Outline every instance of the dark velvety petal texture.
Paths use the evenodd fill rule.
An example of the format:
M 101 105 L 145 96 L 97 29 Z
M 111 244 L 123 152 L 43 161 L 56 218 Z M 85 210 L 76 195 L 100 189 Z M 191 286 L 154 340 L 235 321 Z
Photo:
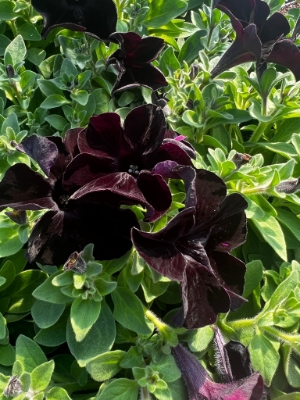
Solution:
M 44 17 L 44 26 L 42 34 L 45 38 L 52 29 L 59 26 L 74 30 L 85 30 L 100 39 L 107 40 L 109 36 L 116 30 L 117 15 L 116 6 L 112 0 L 80 0 L 76 1 L 58 0 L 31 0 L 32 6 Z
M 58 156 L 58 150 L 56 145 L 45 137 L 40 136 L 36 135 L 32 135 L 22 141 L 22 143 L 17 146 L 17 149 L 25 153 L 38 163 L 43 172 L 48 176 L 50 175 L 50 169 L 54 164 Z
M 145 158 L 149 157 L 162 143 L 164 136 L 166 127 L 166 123 L 164 115 L 161 109 L 156 106 L 151 104 L 147 104 L 134 108 L 127 116 L 124 123 L 124 136 L 122 139 L 122 151 L 127 154 L 136 153 L 141 155 Z
M 118 157 L 120 150 L 120 138 L 123 132 L 123 129 L 121 125 L 121 120 L 118 114 L 114 113 L 103 113 L 90 119 L 88 127 L 80 133 L 78 141 L 79 148 L 82 153 L 84 152 L 100 156 L 107 154 L 112 157 Z
M 291 70 L 294 75 L 296 80 L 299 81 L 300 79 L 300 52 L 298 47 L 289 39 L 284 39 L 277 42 L 274 46 L 271 52 L 266 61 L 275 63 L 285 67 Z
M 198 328 L 215 323 L 218 313 L 224 313 L 229 311 L 230 303 L 229 297 L 226 291 L 220 284 L 215 276 L 205 267 L 189 257 L 185 257 L 187 262 L 182 283 L 181 282 L 184 316 L 184 326 L 189 329 Z
M 262 377 L 256 372 L 243 379 L 225 384 L 212 382 L 204 368 L 193 354 L 190 353 L 186 348 L 179 344 L 176 347 L 172 348 L 172 353 L 181 372 L 188 390 L 188 400 L 263 400 L 263 386 L 264 388 Z
M 146 200 L 138 188 L 135 179 L 127 173 L 112 173 L 101 177 L 89 183 L 82 187 L 73 194 L 71 195 L 69 200 L 78 202 L 80 199 L 80 203 L 84 202 L 84 203 L 88 202 L 96 204 L 99 202 L 109 204 L 113 206 L 128 205 L 135 205 L 139 204 L 143 205 L 149 209 L 149 212 L 153 212 L 153 208 Z
M 118 171 L 117 170 L 117 167 L 113 158 L 107 157 L 97 157 L 91 154 L 86 153 L 82 153 L 75 157 L 69 165 L 68 165 L 64 174 L 63 187 L 68 193 L 72 193 L 77 190 L 81 187 L 90 182 L 106 174 Z
M 251 364 L 249 352 L 247 348 L 241 343 L 237 341 L 231 340 L 223 347 L 228 357 L 231 368 L 232 375 L 234 380 L 242 379 L 245 378 L 253 373 L 253 370 Z
M 282 35 L 286 35 L 290 32 L 290 28 L 289 24 L 287 20 L 281 13 L 277 12 L 272 15 L 268 19 L 262 27 L 259 33 L 259 36 L 262 43 L 268 42 L 269 41 L 276 40 L 282 36 Z
M 49 211 L 38 221 L 33 230 L 29 239 L 28 246 L 28 257 L 30 261 L 34 261 L 50 265 L 59 265 L 65 263 L 69 257 L 71 253 L 75 251 L 80 252 L 88 243 L 94 243 L 94 254 L 95 258 L 101 260 L 118 258 L 124 254 L 131 248 L 130 231 L 133 226 L 137 227 L 138 223 L 133 212 L 129 210 L 121 210 L 117 208 L 112 208 L 105 204 L 97 204 L 97 205 L 86 203 L 87 204 L 73 205 L 72 210 L 55 212 Z
M 256 5 L 255 0 L 221 0 L 219 1 L 215 1 L 214 6 L 215 7 L 216 6 L 221 9 L 222 7 L 222 11 L 227 13 L 229 15 L 228 11 L 232 14 L 245 26 L 252 22 L 251 17 L 253 18 L 254 14 L 254 10 Z
M 163 178 L 159 175 L 152 174 L 148 171 L 141 171 L 137 179 L 137 184 L 139 188 L 148 202 L 153 207 L 155 211 L 154 215 L 149 215 L 148 218 L 149 221 L 154 221 L 166 212 L 170 207 L 172 202 L 172 198 L 170 190 L 167 184 Z
M 2 209 L 6 207 L 11 207 L 17 210 L 37 210 L 56 207 L 56 203 L 51 198 L 52 187 L 40 174 L 33 171 L 25 164 L 16 164 L 7 170 L 0 184 L 0 206 Z
M 196 171 L 195 185 L 197 202 L 196 205 L 196 218 L 197 224 L 203 226 L 205 222 L 217 213 L 221 204 L 225 198 L 227 190 L 224 181 L 215 174 L 209 171 L 208 171 L 200 169 Z

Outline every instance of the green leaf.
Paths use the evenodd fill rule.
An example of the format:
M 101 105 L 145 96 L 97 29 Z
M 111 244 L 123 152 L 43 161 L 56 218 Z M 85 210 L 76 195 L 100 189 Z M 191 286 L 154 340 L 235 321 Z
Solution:
M 67 310 L 56 323 L 48 328 L 40 330 L 34 338 L 35 341 L 41 345 L 49 347 L 55 347 L 60 345 L 66 342 L 66 331 L 67 321 L 69 317 L 69 310 Z
M 292 354 L 292 350 L 290 346 L 286 345 L 282 345 L 284 371 L 287 379 L 290 385 L 295 388 L 299 388 L 300 386 L 300 359 L 298 355 L 296 354 L 297 355 Z
M 80 104 L 84 106 L 87 104 L 89 96 L 88 92 L 85 90 L 79 90 L 79 91 L 72 93 L 71 93 L 70 97 L 74 100 Z
M 67 327 L 67 341 L 70 350 L 80 366 L 84 367 L 89 361 L 97 356 L 110 350 L 115 340 L 116 332 L 115 321 L 109 307 L 102 301 L 101 312 L 99 317 L 86 336 L 81 342 L 76 342 L 74 331 L 69 320 Z
M 153 369 L 161 374 L 162 378 L 165 382 L 171 382 L 175 381 L 180 378 L 181 374 L 181 373 L 179 369 L 176 364 L 175 360 L 173 356 L 169 354 L 164 354 L 161 358 L 158 363 L 151 363 L 150 365 Z
M 208 346 L 211 342 L 214 336 L 214 332 L 212 328 L 209 326 L 205 326 L 207 327 L 200 328 L 196 330 L 195 329 L 195 334 L 193 334 L 191 339 L 188 343 L 189 347 L 192 352 L 200 352 L 206 350 Z
M 146 323 L 142 304 L 138 297 L 134 294 L 128 289 L 124 287 L 117 287 L 112 293 L 112 297 L 114 304 L 114 317 L 120 324 L 129 329 L 140 334 L 149 335 L 151 332 L 151 330 Z
M 14 12 L 15 4 L 11 1 L 1 1 L 0 4 L 0 21 L 4 21 L 11 20 L 17 17 L 17 16 Z
M 38 366 L 42 364 L 47 362 L 46 356 L 38 345 L 32 340 L 25 336 L 21 334 L 18 338 L 16 342 L 16 360 L 20 362 L 24 370 L 25 371 L 30 373 Z
M 34 320 L 38 327 L 45 329 L 53 325 L 58 321 L 62 314 L 65 308 L 65 304 L 55 304 L 47 302 L 41 300 L 37 300 L 34 304 L 31 310 L 32 316 Z
M 9 45 L 10 41 L 10 39 L 8 37 L 1 34 L 0 35 L 0 56 L 2 57 L 4 55 L 6 47 Z M 0 6 L 1 8 L 1 4 L 0 2 Z
M 36 367 L 31 373 L 31 387 L 35 392 L 39 392 L 45 390 L 50 383 L 52 374 L 54 370 L 54 361 L 52 360 L 48 362 L 46 362 Z
M 249 346 L 249 350 L 253 369 L 260 372 L 264 380 L 264 383 L 268 386 L 270 386 L 273 378 L 278 366 L 280 360 L 280 356 L 277 349 L 276 349 L 271 341 L 266 338 L 260 330 L 257 330 L 255 335 Z
M 187 8 L 187 3 L 183 0 L 150 0 L 150 9 L 147 15 L 145 20 L 143 22 L 147 27 L 158 28 L 166 24 L 174 18 L 183 13 Z
M 121 378 L 113 381 L 106 386 L 101 392 L 99 396 L 97 396 L 95 400 L 137 400 L 139 389 L 137 382 L 125 378 Z
M 14 264 L 9 260 L 7 260 L 3 265 L 1 269 L 0 270 L 0 279 L 2 278 L 5 280 L 4 281 L 0 288 L 0 292 L 6 289 L 13 281 L 16 275 L 15 268 Z
M 263 313 L 265 313 L 269 311 L 275 310 L 281 302 L 288 298 L 292 291 L 298 286 L 299 280 L 299 272 L 297 271 L 292 271 L 288 277 L 282 282 L 280 284 L 276 289 L 269 301 L 266 304 L 264 308 Z
M 255 260 L 246 264 L 245 284 L 243 293 L 243 297 L 247 298 L 260 283 L 263 277 L 263 265 L 261 261 L 259 260 Z
M 35 65 L 38 66 L 44 61 L 46 54 L 47 53 L 43 50 L 38 48 L 29 48 L 27 52 L 27 60 L 28 60 Z
M 259 219 L 251 219 L 251 221 L 259 231 L 265 240 L 275 251 L 284 261 L 287 261 L 287 254 L 285 240 L 284 235 L 280 226 L 277 220 L 272 216 L 264 212 L 264 215 Z
M 46 399 L 49 400 L 72 400 L 69 396 L 65 389 L 58 387 L 53 387 L 46 395 Z
M 181 63 L 184 61 L 188 62 L 186 63 L 190 63 L 195 60 L 194 59 L 198 57 L 198 55 L 199 51 L 203 49 L 204 47 L 201 40 L 207 33 L 207 31 L 203 30 L 199 30 L 192 34 L 185 42 L 181 49 L 179 54 L 178 59 Z
M 86 336 L 99 317 L 101 309 L 101 302 L 93 299 L 88 299 L 84 300 L 80 297 L 78 297 L 72 303 L 70 316 L 71 320 L 71 324 L 75 334 L 76 341 L 81 342 Z
M 38 31 L 36 27 L 32 24 L 27 22 L 25 22 L 20 28 L 18 32 L 23 38 L 24 40 L 37 41 L 41 40 L 41 36 Z
M 10 344 L 6 344 L 8 345 L 0 345 L 0 364 L 4 366 L 12 366 L 15 360 L 16 354 L 15 356 L 15 351 L 12 345 Z
M 174 49 L 172 47 L 168 47 L 164 52 L 160 59 L 160 68 L 164 75 L 168 76 L 169 74 L 173 72 L 180 68 L 180 64 L 177 58 L 174 53 Z
M 275 68 L 271 67 L 264 71 L 259 81 L 261 94 L 263 98 L 267 98 L 274 84 L 274 82 L 276 78 L 277 73 Z
M 2 257 L 6 257 L 14 254 L 18 252 L 23 246 L 24 245 L 20 239 L 17 229 L 16 229 L 12 227 L 8 228 L 1 228 L 0 245 L 0 258 Z
M 41 103 L 40 107 L 46 109 L 50 109 L 54 108 L 59 107 L 65 104 L 69 104 L 70 103 L 64 96 L 56 94 L 53 94 L 48 97 Z
M 26 51 L 26 46 L 23 39 L 21 35 L 18 35 L 7 47 L 4 56 L 5 58 L 8 52 L 9 53 L 12 59 L 13 66 L 23 61 L 25 58 L 27 50 Z M 1 2 L 0 4 L 0 14 L 2 18 L 1 11 Z
M 27 270 L 22 272 L 16 276 L 13 282 L 7 289 L 2 292 L 3 297 L 9 296 L 10 300 L 9 307 L 7 311 L 11 313 L 19 314 L 28 312 L 31 308 L 34 303 L 35 299 L 33 298 L 32 293 L 38 285 L 40 285 L 45 279 L 47 275 L 43 271 L 35 270 Z
M 68 123 L 68 121 L 63 117 L 59 115 L 54 114 L 47 116 L 45 119 L 50 125 L 59 131 L 62 131 L 64 128 Z
M 61 292 L 60 288 L 52 284 L 53 279 L 58 275 L 61 275 L 61 271 L 58 271 L 52 275 L 41 285 L 34 290 L 33 292 L 33 296 L 37 299 L 56 304 L 65 304 L 73 300 L 73 298 L 65 295 Z
M 6 326 L 6 321 L 1 312 L 0 314 L 0 340 L 5 338 L 7 329 Z
M 126 353 L 126 352 L 119 350 L 114 350 L 116 351 L 111 351 L 100 355 L 87 363 L 86 368 L 94 380 L 99 382 L 104 381 L 111 378 L 121 369 L 120 364 Z

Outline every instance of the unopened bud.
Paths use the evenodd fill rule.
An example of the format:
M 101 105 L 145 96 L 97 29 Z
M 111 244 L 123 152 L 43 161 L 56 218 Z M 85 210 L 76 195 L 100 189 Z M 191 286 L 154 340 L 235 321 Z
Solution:
M 9 78 L 13 78 L 15 76 L 15 72 L 13 66 L 10 64 L 9 63 L 6 67 L 6 73 Z
M 276 191 L 280 193 L 284 193 L 289 194 L 294 193 L 300 189 L 300 178 L 296 179 L 293 179 L 284 181 L 280 183 L 275 187 Z
M 250 161 L 252 157 L 248 154 L 244 153 L 239 153 L 237 152 L 232 159 L 232 160 L 236 166 L 237 169 L 239 169 L 242 165 L 246 164 Z
M 84 259 L 82 257 L 81 253 L 83 252 L 79 253 L 75 251 L 75 252 L 72 253 L 67 261 L 64 265 L 63 269 L 66 270 L 71 270 L 79 274 L 83 274 L 86 270 L 86 263 Z
M 193 80 L 196 78 L 199 72 L 199 66 L 197 65 L 193 65 L 191 68 L 189 76 L 190 79 Z
M 5 397 L 15 397 L 22 393 L 22 389 L 21 382 L 17 377 L 18 376 L 12 376 L 9 381 L 3 393 Z
M 26 211 L 22 210 L 15 210 L 11 211 L 8 211 L 4 213 L 14 222 L 20 225 L 24 225 L 28 223 L 27 218 Z

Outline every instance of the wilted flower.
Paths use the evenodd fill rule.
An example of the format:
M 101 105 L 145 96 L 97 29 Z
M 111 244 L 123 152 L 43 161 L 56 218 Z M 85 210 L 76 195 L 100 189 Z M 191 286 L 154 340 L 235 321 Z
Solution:
M 164 40 L 156 37 L 147 37 L 142 39 L 139 35 L 133 32 L 129 32 L 127 33 L 115 33 L 110 36 L 110 39 L 118 42 L 121 48 L 112 54 L 109 59 L 107 65 L 112 64 L 116 64 L 118 72 L 117 80 L 112 91 L 113 93 L 118 90 L 141 86 L 145 86 L 153 90 L 155 90 L 168 85 L 166 80 L 162 72 L 151 64 L 152 61 L 156 59 L 164 47 Z
M 192 165 L 190 157 L 194 156 L 193 149 L 186 144 L 183 137 L 176 137 L 176 134 L 166 131 L 166 123 L 162 109 L 151 104 L 147 104 L 133 109 L 126 117 L 123 128 L 118 113 L 106 113 L 91 118 L 87 129 L 80 132 L 78 143 L 81 153 L 77 158 L 77 164 L 83 165 L 82 159 L 87 159 L 87 153 L 96 157 L 89 157 L 88 163 L 95 174 L 101 172 L 105 173 L 114 172 L 121 172 L 129 174 L 136 179 L 137 185 L 143 195 L 156 211 L 155 215 L 148 215 L 151 220 L 155 219 L 169 208 L 172 200 L 169 188 L 162 176 L 151 171 L 157 163 L 167 160 L 173 160 L 180 164 L 187 165 Z M 80 167 L 76 167 L 78 175 L 82 174 Z
M 15 397 L 22 393 L 22 385 L 20 379 L 15 375 L 10 378 L 8 383 L 3 393 L 4 396 L 8 398 L 11 397 Z
M 48 178 L 46 179 L 40 174 L 31 170 L 26 164 L 16 164 L 7 170 L 0 184 L 0 209 L 11 207 L 17 210 L 34 210 L 49 209 L 35 224 L 28 242 L 28 258 L 30 262 L 35 261 L 45 264 L 60 264 L 66 261 L 71 253 L 82 250 L 88 243 L 94 243 L 95 247 L 94 255 L 98 259 L 110 259 L 119 257 L 131 248 L 130 231 L 131 227 L 138 226 L 137 219 L 131 210 L 120 209 L 119 205 L 148 204 L 136 186 L 136 181 L 130 174 L 124 173 L 106 175 L 94 180 L 87 174 L 81 178 L 81 186 L 73 191 L 74 181 L 72 174 L 68 174 L 72 184 L 68 185 L 68 181 L 65 177 L 70 166 L 72 171 L 73 156 L 76 155 L 78 130 L 67 132 L 65 141 L 58 137 L 47 138 L 33 135 L 23 141 L 19 149 L 31 156 L 39 165 Z
M 273 62 L 283 66 L 291 70 L 295 76 L 296 80 L 300 80 L 300 52 L 298 48 L 291 39 L 284 38 L 290 31 L 290 27 L 286 18 L 281 13 L 276 12 L 267 19 L 270 12 L 268 4 L 261 0 L 215 0 L 214 5 L 229 16 L 233 27 L 236 32 L 236 39 L 222 57 L 211 73 L 212 78 L 230 68 L 248 61 L 256 61 L 256 67 L 259 78 L 266 68 L 268 62 Z
M 195 181 L 191 184 L 195 188 L 189 190 L 186 201 L 186 205 L 192 205 L 177 214 L 161 231 L 154 233 L 144 232 L 134 228 L 132 232 L 132 240 L 140 256 L 154 269 L 161 274 L 170 278 L 181 282 L 183 305 L 183 312 L 181 316 L 181 323 L 188 328 L 195 328 L 214 323 L 218 313 L 237 309 L 245 300 L 240 296 L 243 290 L 245 267 L 243 262 L 228 253 L 246 240 L 246 219 L 244 211 L 248 204 L 240 194 L 232 194 L 226 197 L 226 187 L 223 181 L 213 173 L 203 170 L 197 170 Z
M 116 7 L 112 0 L 31 0 L 31 3 L 38 13 L 42 14 L 44 21 L 44 26 L 42 31 L 42 35 L 45 39 L 51 30 L 57 27 L 62 27 L 77 31 L 83 31 L 92 36 L 98 39 L 107 40 L 110 34 L 116 31 L 117 14 Z
M 280 182 L 275 188 L 277 192 L 289 194 L 294 193 L 300 189 L 300 178 L 296 178 L 298 179 L 292 179 Z
M 247 350 L 241 343 L 237 342 L 231 341 L 224 348 L 225 357 L 222 358 L 222 362 L 225 362 L 224 369 L 229 372 L 226 381 L 229 383 L 216 383 L 211 380 L 208 374 L 196 357 L 180 344 L 172 349 L 172 353 L 181 372 L 188 390 L 189 400 L 262 400 L 264 387 L 262 378 L 258 372 L 253 372 L 250 362 L 249 354 Z

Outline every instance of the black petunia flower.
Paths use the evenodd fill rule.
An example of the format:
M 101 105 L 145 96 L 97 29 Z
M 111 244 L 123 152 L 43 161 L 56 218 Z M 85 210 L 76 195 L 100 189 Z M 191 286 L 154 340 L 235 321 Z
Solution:
M 169 159 L 183 165 L 192 165 L 191 159 L 194 155 L 194 150 L 185 142 L 183 137 L 166 130 L 166 123 L 162 109 L 151 104 L 136 107 L 128 114 L 122 128 L 120 116 L 115 113 L 106 113 L 91 118 L 87 129 L 80 131 L 78 145 L 81 152 L 76 161 L 76 175 L 84 175 L 83 169 L 89 168 L 94 174 L 117 172 L 127 173 L 136 179 L 137 185 L 143 195 L 155 210 L 154 214 L 147 216 L 151 220 L 156 219 L 170 207 L 172 199 L 169 188 L 162 176 L 152 171 L 156 164 Z
M 176 321 L 176 325 L 183 325 L 189 328 L 198 328 L 215 322 L 218 313 L 237 309 L 245 300 L 240 296 L 243 290 L 245 267 L 243 262 L 228 253 L 246 240 L 246 217 L 244 211 L 248 204 L 240 194 L 232 194 L 226 197 L 226 187 L 223 181 L 213 173 L 203 170 L 197 170 L 195 181 L 190 186 L 195 186 L 187 196 L 186 204 L 196 204 L 186 208 L 175 216 L 161 231 L 154 233 L 143 232 L 135 228 L 132 231 L 132 241 L 140 256 L 154 269 L 161 274 L 181 283 L 183 304 L 183 309 Z
M 42 14 L 44 21 L 44 26 L 42 31 L 42 35 L 45 39 L 51 30 L 57 27 L 62 27 L 77 31 L 83 31 L 92 36 L 98 39 L 107 40 L 110 35 L 116 30 L 117 15 L 116 6 L 112 0 L 31 0 L 31 3 L 38 13 Z
M 259 78 L 266 68 L 269 61 L 285 67 L 291 70 L 295 76 L 296 80 L 300 80 L 300 52 L 298 48 L 291 39 L 284 38 L 290 31 L 290 27 L 286 18 L 281 13 L 276 12 L 268 18 L 270 11 L 268 4 L 261 0 L 215 0 L 214 5 L 229 16 L 233 27 L 236 32 L 236 39 L 225 53 L 211 72 L 213 78 L 223 72 L 230 68 L 248 61 L 256 61 L 256 67 Z
M 137 219 L 131 210 L 120 209 L 120 205 L 128 205 L 141 204 L 149 206 L 137 187 L 135 179 L 127 173 L 114 173 L 96 178 L 87 174 L 83 177 L 77 190 L 73 190 L 73 184 L 68 184 L 65 174 L 74 182 L 73 175 L 67 172 L 69 168 L 73 171 L 72 164 L 76 159 L 78 130 L 67 132 L 65 141 L 58 137 L 47 138 L 33 135 L 23 141 L 19 148 L 33 158 L 39 165 L 47 178 L 32 170 L 26 164 L 16 164 L 7 170 L 3 179 L 0 184 L 0 210 L 10 206 L 16 210 L 34 210 L 49 209 L 36 223 L 29 238 L 27 255 L 30 262 L 35 261 L 43 264 L 56 265 L 64 263 L 74 251 L 80 252 L 88 243 L 94 243 L 95 248 L 94 253 L 96 258 L 101 260 L 117 258 L 124 254 L 131 248 L 130 229 L 138 226 Z
M 142 39 L 139 35 L 133 32 L 129 32 L 127 33 L 115 33 L 110 36 L 111 39 L 119 43 L 121 48 L 112 54 L 108 60 L 107 65 L 112 64 L 116 64 L 118 72 L 117 80 L 113 88 L 112 93 L 121 90 L 140 86 L 144 86 L 154 90 L 156 90 L 168 84 L 164 76 L 160 70 L 152 65 L 151 62 L 156 59 L 164 47 L 164 40 L 156 37 L 147 37 Z
M 213 382 L 207 372 L 194 355 L 190 353 L 187 349 L 180 344 L 172 349 L 172 353 L 181 372 L 188 391 L 188 400 L 262 400 L 264 398 L 264 386 L 262 378 L 258 372 L 253 372 L 250 362 L 249 354 L 247 350 L 241 343 L 234 341 L 230 341 L 224 347 L 224 352 L 223 357 L 220 362 L 226 364 L 222 367 L 230 373 L 226 380 L 226 383 L 217 383 Z

